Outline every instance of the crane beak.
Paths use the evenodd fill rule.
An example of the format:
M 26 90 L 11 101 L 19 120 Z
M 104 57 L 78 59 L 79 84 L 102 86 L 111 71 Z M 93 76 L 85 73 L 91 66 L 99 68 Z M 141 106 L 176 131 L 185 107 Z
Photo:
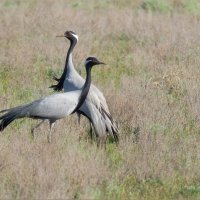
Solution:
M 101 65 L 102 63 L 102 65 L 106 65 L 106 63 L 99 61 L 98 61 L 97 65 Z
M 56 35 L 56 37 L 66 37 L 63 35 Z

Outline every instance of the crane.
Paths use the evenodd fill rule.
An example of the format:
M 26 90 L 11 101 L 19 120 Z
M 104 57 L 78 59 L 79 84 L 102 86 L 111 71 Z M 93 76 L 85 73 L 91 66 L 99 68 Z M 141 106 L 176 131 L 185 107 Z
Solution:
M 94 57 L 88 57 L 85 62 L 86 74 L 86 79 L 84 83 L 80 89 L 75 90 L 63 93 L 59 93 L 48 96 L 34 101 L 30 103 L 25 105 L 21 105 L 16 107 L 0 111 L 0 113 L 4 113 L 0 118 L 0 131 L 2 131 L 13 121 L 17 119 L 25 117 L 35 119 L 40 119 L 42 120 L 36 127 L 40 126 L 45 120 L 49 120 L 50 127 L 48 135 L 48 141 L 50 144 L 51 140 L 52 129 L 56 121 L 57 120 L 65 117 L 76 112 L 81 106 L 84 102 L 88 94 L 91 83 L 91 70 L 94 65 L 105 64 Z
M 110 113 L 107 105 L 106 100 L 103 94 L 97 87 L 92 84 L 91 85 L 90 90 L 88 96 L 87 96 L 85 101 L 82 106 L 81 106 L 77 112 L 78 113 L 83 115 L 87 117 L 94 128 L 97 139 L 98 140 L 102 138 L 104 140 L 107 136 L 107 134 L 110 134 L 114 139 L 117 144 L 118 140 L 118 128 L 116 123 L 113 119 Z M 63 37 L 67 38 L 70 42 L 70 46 L 67 52 L 67 53 L 64 70 L 60 78 L 58 78 L 54 77 L 54 80 L 58 81 L 56 85 L 49 86 L 55 90 L 53 91 L 60 91 L 64 88 L 64 92 L 80 89 L 84 81 L 84 80 L 78 73 L 74 67 L 73 63 L 72 54 L 73 50 L 76 45 L 78 41 L 78 36 L 75 32 L 71 31 L 67 31 L 62 35 L 57 36 L 59 37 Z M 90 131 L 91 133 L 91 128 Z

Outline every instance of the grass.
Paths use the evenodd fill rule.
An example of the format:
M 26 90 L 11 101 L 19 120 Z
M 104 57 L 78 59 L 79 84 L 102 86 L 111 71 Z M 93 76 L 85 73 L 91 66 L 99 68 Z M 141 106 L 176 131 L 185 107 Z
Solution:
M 36 122 L 29 119 L 22 119 L 12 123 L 0 136 L 0 199 L 125 199 L 200 199 L 199 171 L 200 161 L 200 113 L 199 45 L 199 2 L 194 0 L 188 1 L 180 0 L 158 1 L 154 0 L 142 1 L 119 0 L 111 1 L 74 1 L 54 0 L 44 1 L 34 0 L 26 1 L 2 0 L 0 4 L 0 110 L 28 102 L 53 93 L 48 87 L 54 83 L 51 77 L 62 73 L 67 49 L 69 45 L 68 40 L 54 37 L 68 30 L 74 30 L 79 36 L 79 42 L 74 51 L 74 63 L 80 75 L 85 76 L 85 70 L 83 66 L 84 59 L 91 54 L 108 64 L 103 68 L 94 68 L 92 73 L 93 83 L 100 88 L 106 97 L 111 113 L 118 123 L 120 128 L 120 142 L 118 148 L 111 142 L 107 144 L 106 150 L 96 148 L 96 143 L 91 144 L 88 135 L 89 125 L 83 117 L 79 127 L 76 116 L 71 116 L 56 123 L 53 133 L 53 144 L 47 144 L 48 123 L 43 125 L 37 130 L 37 137 L 34 142 L 30 132 L 31 128 Z
M 166 12 L 170 11 L 172 9 L 170 5 L 170 2 L 165 0 L 145 0 L 142 5 L 143 8 L 149 10 L 155 11 Z

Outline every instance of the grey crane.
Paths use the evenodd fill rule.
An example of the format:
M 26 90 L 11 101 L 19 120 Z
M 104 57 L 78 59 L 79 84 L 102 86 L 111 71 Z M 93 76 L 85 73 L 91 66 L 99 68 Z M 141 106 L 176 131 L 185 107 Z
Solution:
M 78 113 L 83 115 L 87 117 L 92 124 L 94 128 L 97 139 L 98 140 L 103 140 L 106 138 L 107 134 L 110 134 L 114 139 L 117 144 L 118 140 L 118 128 L 110 113 L 107 105 L 106 100 L 103 94 L 97 87 L 92 84 L 88 95 L 85 101 L 81 107 L 79 108 Z M 70 42 L 70 46 L 67 53 L 64 70 L 60 78 L 58 78 L 54 77 L 54 78 L 58 83 L 55 85 L 49 86 L 55 90 L 53 91 L 61 91 L 64 87 L 64 91 L 72 91 L 78 89 L 80 89 L 84 81 L 84 80 L 78 73 L 74 67 L 72 59 L 72 52 L 78 41 L 78 36 L 75 32 L 71 31 L 66 31 L 63 35 L 57 36 L 60 37 L 66 37 Z
M 88 57 L 85 62 L 86 74 L 86 79 L 81 88 L 79 89 L 63 93 L 54 94 L 34 101 L 31 103 L 8 109 L 0 111 L 0 113 L 4 113 L 0 118 L 1 122 L 0 123 L 0 131 L 3 131 L 10 123 L 16 119 L 26 117 L 36 119 L 41 119 L 42 121 L 35 127 L 37 127 L 46 120 L 49 120 L 50 128 L 48 135 L 48 141 L 51 142 L 51 135 L 53 126 L 56 120 L 63 118 L 71 114 L 76 112 L 81 106 L 85 100 L 88 94 L 91 83 L 91 70 L 94 65 L 105 64 L 99 61 L 96 57 Z

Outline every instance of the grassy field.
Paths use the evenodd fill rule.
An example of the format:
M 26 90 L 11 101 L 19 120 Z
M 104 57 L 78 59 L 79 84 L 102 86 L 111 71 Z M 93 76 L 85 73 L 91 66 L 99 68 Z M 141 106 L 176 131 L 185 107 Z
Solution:
M 200 60 L 200 4 L 198 0 L 107 0 L 97 1 L 87 0 L 83 1 L 51 0 L 0 0 L 0 110 L 28 102 L 53 93 L 48 87 L 53 84 L 52 75 L 60 75 L 63 69 L 69 41 L 54 36 L 68 30 L 74 30 L 79 36 L 79 42 L 74 52 L 74 64 L 81 75 L 85 77 L 84 61 L 87 56 L 94 55 L 107 64 L 105 68 L 94 68 L 92 74 L 93 81 L 103 92 L 106 97 L 111 113 L 118 123 L 120 128 L 120 142 L 118 147 L 111 143 L 107 143 L 107 149 L 97 149 L 95 143 L 91 144 L 88 135 L 89 127 L 87 121 L 82 118 L 79 127 L 76 114 L 57 122 L 54 129 L 52 144 L 47 143 L 48 124 L 44 124 L 37 131 L 37 138 L 33 141 L 30 131 L 36 121 L 28 119 L 17 120 L 0 135 L 0 199 L 132 199 L 136 200 L 193 199 L 200 199 Z

